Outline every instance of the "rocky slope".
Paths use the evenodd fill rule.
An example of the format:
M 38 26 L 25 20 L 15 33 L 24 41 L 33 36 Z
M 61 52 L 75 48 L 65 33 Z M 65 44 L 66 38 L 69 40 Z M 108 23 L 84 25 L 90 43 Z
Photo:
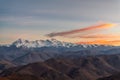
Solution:
M 34 80 L 95 80 L 101 77 L 110 76 L 111 74 L 118 73 L 120 70 L 120 55 L 109 55 L 103 56 L 103 55 L 101 56 L 92 56 L 76 58 L 63 58 L 51 59 L 47 60 L 44 62 L 38 62 L 29 64 L 24 66 L 12 68 L 5 70 L 0 74 L 1 76 L 0 80 L 6 79 L 9 80 L 27 80 L 25 79 Z
M 115 74 L 108 77 L 100 78 L 96 80 L 120 80 L 120 73 Z

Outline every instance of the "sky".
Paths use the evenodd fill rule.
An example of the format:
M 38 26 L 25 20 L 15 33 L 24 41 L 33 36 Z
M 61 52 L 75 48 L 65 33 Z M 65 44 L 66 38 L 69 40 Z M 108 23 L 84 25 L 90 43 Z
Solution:
M 19 38 L 31 40 L 36 40 L 54 38 L 62 41 L 76 43 L 98 44 L 107 44 L 120 45 L 120 0 L 0 0 L 0 44 L 7 44 L 12 42 L 18 39 Z M 71 32 L 72 30 L 73 32 L 69 34 L 59 35 L 58 34 L 69 32 Z M 78 31 L 82 29 L 83 31 Z M 86 29 L 87 28 L 88 30 L 83 30 Z

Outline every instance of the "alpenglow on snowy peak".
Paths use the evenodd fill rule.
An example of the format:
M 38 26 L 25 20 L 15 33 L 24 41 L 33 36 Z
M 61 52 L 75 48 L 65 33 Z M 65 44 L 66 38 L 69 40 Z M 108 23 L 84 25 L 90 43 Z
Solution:
M 17 47 L 21 47 L 30 48 L 34 48 L 47 47 L 64 47 L 68 48 L 72 47 L 76 47 L 89 48 L 98 47 L 103 46 L 107 46 L 105 45 L 99 45 L 93 44 L 95 45 L 83 44 L 76 44 L 67 42 L 59 41 L 55 39 L 39 40 L 32 41 L 21 39 L 19 39 L 15 41 L 10 45 L 13 45 Z

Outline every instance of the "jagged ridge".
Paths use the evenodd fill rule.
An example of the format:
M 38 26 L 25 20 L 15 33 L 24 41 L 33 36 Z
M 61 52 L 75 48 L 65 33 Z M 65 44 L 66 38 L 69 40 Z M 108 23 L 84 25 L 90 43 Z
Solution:
M 70 48 L 68 47 L 73 47 L 77 46 L 85 48 L 92 47 L 105 46 L 109 46 L 107 45 L 95 45 L 97 44 L 92 45 L 82 44 L 77 44 L 66 42 L 59 41 L 55 39 L 39 40 L 32 41 L 21 39 L 19 39 L 17 40 L 10 45 L 15 45 L 17 47 L 21 47 L 32 48 L 45 47 L 65 47 Z

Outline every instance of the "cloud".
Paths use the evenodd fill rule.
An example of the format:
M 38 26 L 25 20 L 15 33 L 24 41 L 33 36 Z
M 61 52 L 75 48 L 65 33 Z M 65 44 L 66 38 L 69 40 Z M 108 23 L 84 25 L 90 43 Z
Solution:
M 120 40 L 110 40 L 112 41 L 104 40 L 96 40 L 94 41 L 83 42 L 79 42 L 76 44 L 95 44 L 106 45 L 110 45 L 119 46 L 120 44 Z
M 80 44 L 94 44 L 109 45 L 113 45 L 115 46 L 120 45 L 120 36 L 119 34 L 107 33 L 109 34 L 101 33 L 97 34 L 97 32 L 102 30 L 106 31 L 104 30 L 109 29 L 118 25 L 119 24 L 107 23 L 103 23 L 101 24 L 95 25 L 84 28 L 73 30 L 69 31 L 59 32 L 47 34 L 47 36 L 52 37 L 63 37 L 63 39 L 67 37 L 67 38 L 72 39 L 77 39 L 75 43 Z
M 120 36 L 119 35 L 107 34 L 94 34 L 92 35 L 82 35 L 78 36 L 80 35 L 74 36 L 73 35 L 73 39 L 74 37 L 83 38 L 120 38 Z
M 116 26 L 116 24 L 108 23 L 102 23 L 102 24 L 90 26 L 85 28 L 78 29 L 69 31 L 61 32 L 53 33 L 47 34 L 47 36 L 52 37 L 59 36 L 63 36 L 70 35 L 83 32 L 86 33 L 86 32 L 98 29 L 106 29 Z

